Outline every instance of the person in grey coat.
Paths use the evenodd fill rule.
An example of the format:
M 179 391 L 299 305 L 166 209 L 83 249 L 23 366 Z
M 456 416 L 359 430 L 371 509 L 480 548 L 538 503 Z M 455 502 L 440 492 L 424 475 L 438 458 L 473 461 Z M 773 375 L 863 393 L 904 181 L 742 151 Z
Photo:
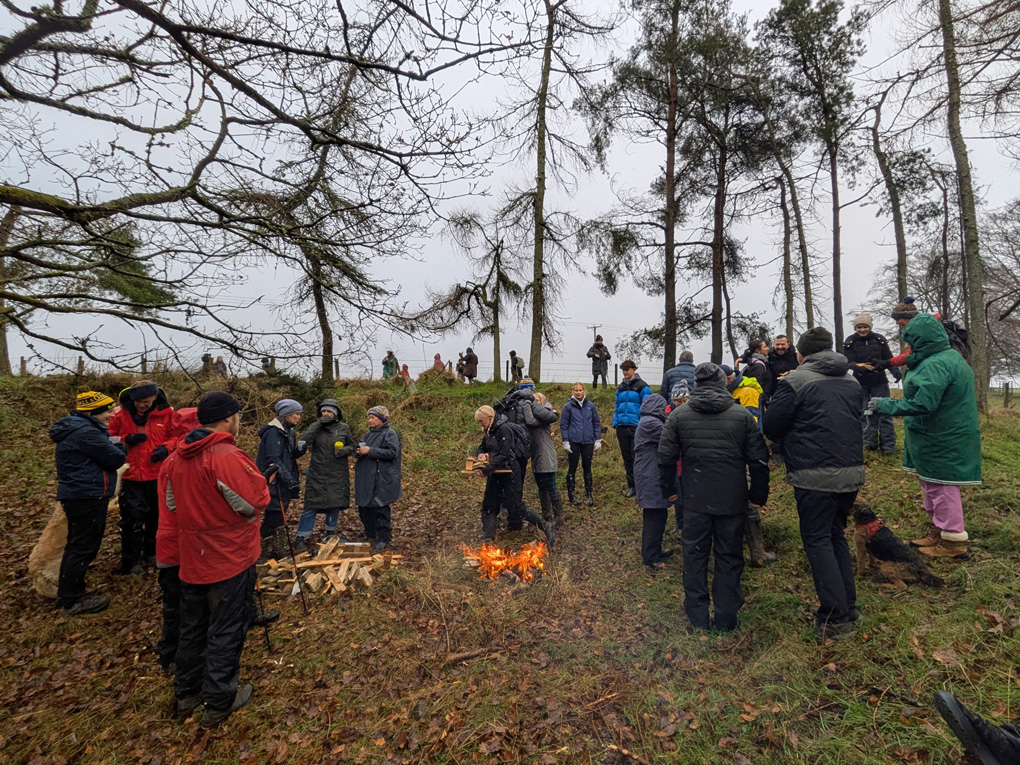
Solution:
M 523 409 L 524 421 L 530 431 L 530 447 L 533 477 L 538 488 L 543 517 L 546 521 L 553 520 L 557 526 L 563 522 L 563 502 L 556 484 L 556 473 L 558 466 L 558 456 L 551 433 L 551 425 L 559 419 L 557 411 L 542 393 L 535 391 L 532 402 L 527 402 Z
M 636 500 L 643 513 L 642 552 L 643 563 L 654 571 L 665 568 L 665 560 L 672 554 L 672 550 L 662 550 L 662 541 L 668 514 L 669 505 L 673 503 L 675 495 L 663 493 L 658 454 L 660 438 L 665 420 L 666 399 L 657 394 L 651 394 L 641 404 L 639 421 L 635 435 L 634 448 L 634 468 Z
M 327 535 L 335 535 L 340 511 L 350 507 L 349 458 L 357 447 L 350 428 L 344 421 L 339 403 L 334 399 L 325 399 L 318 406 L 319 419 L 306 429 L 300 437 L 311 454 L 305 484 L 305 499 L 298 525 L 296 550 L 304 551 L 314 528 L 316 514 L 325 514 L 325 531 Z
M 357 461 L 355 467 L 355 498 L 367 540 L 376 540 L 375 549 L 384 550 L 391 542 L 391 504 L 402 497 L 401 462 L 402 445 L 399 436 L 389 426 L 389 410 L 383 406 L 376 406 L 369 409 L 368 416 L 369 430 L 355 452 Z

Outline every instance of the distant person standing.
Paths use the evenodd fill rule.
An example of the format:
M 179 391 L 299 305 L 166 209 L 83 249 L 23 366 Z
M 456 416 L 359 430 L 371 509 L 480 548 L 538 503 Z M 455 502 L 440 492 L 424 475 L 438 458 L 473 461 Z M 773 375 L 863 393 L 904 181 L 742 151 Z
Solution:
M 586 496 L 589 506 L 594 506 L 592 466 L 593 451 L 601 449 L 601 426 L 599 417 L 594 403 L 587 398 L 583 383 L 575 381 L 571 397 L 564 406 L 560 418 L 560 431 L 563 449 L 568 453 L 568 468 L 566 480 L 570 504 L 578 505 L 578 501 L 575 489 L 576 481 L 575 477 L 578 461 L 582 462 Z
M 375 541 L 375 549 L 381 551 L 391 543 L 391 505 L 402 497 L 401 459 L 402 445 L 398 434 L 389 427 L 389 410 L 383 406 L 373 406 L 368 413 L 369 430 L 356 450 L 355 481 L 355 497 L 366 538 Z
M 471 384 L 478 375 L 478 357 L 469 346 L 463 356 L 463 376 L 466 380 L 467 384 Z
M 445 370 L 445 364 L 442 360 L 440 353 L 436 353 L 434 356 L 433 370 L 441 372 Z
M 510 370 L 511 382 L 518 383 L 523 379 L 524 367 L 524 363 L 523 359 L 519 358 L 514 350 L 511 350 L 509 354 L 510 358 Z
M 897 380 L 900 372 L 889 363 L 893 355 L 885 337 L 872 331 L 873 321 L 870 313 L 864 312 L 854 320 L 854 333 L 844 341 L 843 354 L 849 362 L 853 375 L 862 387 L 865 405 L 872 398 L 889 398 L 890 390 L 886 370 L 891 370 Z M 891 415 L 867 412 L 863 417 L 864 449 L 871 451 L 881 450 L 882 454 L 891 455 L 895 450 L 896 436 Z
M 671 401 L 674 396 L 674 389 L 680 382 L 685 382 L 689 394 L 694 387 L 694 376 L 695 366 L 693 352 L 686 350 L 680 354 L 678 363 L 664 373 L 660 387 L 660 393 L 666 401 Z
M 213 365 L 213 373 L 222 378 L 226 378 L 228 375 L 228 368 L 222 356 L 217 356 L 216 360 Z
M 775 337 L 772 348 L 768 353 L 768 361 L 770 372 L 770 376 L 773 382 L 773 389 L 780 379 L 797 368 L 799 364 L 796 351 L 791 348 L 789 339 L 784 333 Z
M 399 362 L 392 349 L 387 349 L 386 355 L 382 361 L 383 371 L 383 375 L 382 376 L 384 380 L 392 380 L 397 376 L 399 368 Z
M 619 366 L 625 379 L 618 387 L 615 399 L 613 422 L 626 471 L 627 485 L 625 496 L 629 498 L 636 496 L 633 468 L 633 447 L 634 437 L 640 417 L 640 408 L 645 398 L 652 393 L 651 388 L 637 374 L 637 367 L 634 361 L 627 359 Z
M 593 389 L 597 388 L 599 378 L 601 375 L 603 388 L 607 388 L 607 381 L 608 367 L 611 356 L 610 352 L 603 342 L 603 336 L 597 335 L 593 344 L 589 349 L 586 356 L 592 359 Z
M 51 427 L 49 437 L 56 444 L 57 498 L 67 518 L 67 539 L 60 565 L 56 607 L 66 615 L 97 613 L 108 607 L 110 599 L 87 591 L 85 578 L 88 568 L 98 555 L 106 525 L 108 504 L 115 491 L 117 480 L 116 472 L 125 462 L 125 453 L 111 442 L 107 424 L 112 417 L 115 403 L 111 397 L 97 391 L 86 391 L 77 396 L 74 410 Z
M 833 337 L 825 328 L 816 327 L 805 332 L 797 342 L 800 366 L 781 380 L 763 417 L 764 434 L 774 441 L 781 441 L 788 483 L 794 487 L 803 546 L 809 562 L 820 606 L 816 614 L 815 634 L 819 641 L 842 638 L 854 634 L 858 617 L 854 573 L 845 532 L 849 511 L 865 481 L 861 419 L 863 396 L 860 384 L 848 374 L 849 364 L 845 356 L 832 350 Z

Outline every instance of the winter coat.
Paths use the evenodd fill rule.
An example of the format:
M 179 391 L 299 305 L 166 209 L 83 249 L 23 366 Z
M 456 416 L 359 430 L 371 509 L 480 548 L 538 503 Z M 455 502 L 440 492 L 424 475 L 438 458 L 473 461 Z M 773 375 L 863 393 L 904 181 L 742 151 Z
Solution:
M 744 378 L 756 380 L 767 400 L 768 396 L 774 388 L 774 382 L 767 356 L 757 352 L 752 354 L 750 358 L 746 359 L 742 359 L 744 366 L 740 371 Z
M 760 404 L 763 393 L 762 387 L 757 379 L 737 373 L 728 389 L 735 400 L 752 414 L 756 421 L 760 421 Z
M 542 404 L 536 401 L 525 402 L 523 407 L 524 423 L 529 428 L 530 436 L 530 449 L 533 473 L 555 473 L 558 467 L 558 456 L 551 433 L 551 425 L 559 419 L 557 412 L 550 403 Z
M 171 438 L 176 448 L 182 444 L 182 441 L 190 431 L 201 427 L 197 415 L 197 407 L 189 407 L 181 409 L 175 410 L 172 421 L 171 430 Z
M 506 416 L 498 414 L 488 428 L 484 431 L 481 443 L 476 454 L 487 454 L 490 467 L 494 470 L 511 469 L 513 464 L 519 461 L 514 452 L 514 436 Z
M 389 354 L 382 360 L 383 370 L 383 379 L 392 379 L 397 373 L 399 365 L 398 358 L 391 354 Z
M 607 347 L 602 343 L 594 343 L 589 349 L 586 355 L 592 359 L 592 375 L 599 376 L 608 374 L 609 360 L 611 359 L 611 355 Z M 596 358 L 596 354 L 600 357 Z
M 779 382 L 762 419 L 764 434 L 773 441 L 781 441 L 788 483 L 795 487 L 810 490 L 844 493 L 860 490 L 865 480 L 862 417 L 864 404 L 862 387 L 854 378 L 847 375 L 850 366 L 842 354 L 830 350 L 808 355 L 797 369 Z
M 560 434 L 562 440 L 575 444 L 591 444 L 601 439 L 601 426 L 599 416 L 593 402 L 585 397 L 580 401 L 571 396 L 567 401 L 563 408 L 560 419 Z
M 116 472 L 126 461 L 125 454 L 111 442 L 108 428 L 94 417 L 82 412 L 72 411 L 69 415 L 57 421 L 49 430 L 49 436 L 56 444 L 55 457 L 58 482 L 57 500 L 113 497 L 116 486 Z
M 665 372 L 663 376 L 659 391 L 660 395 L 669 400 L 673 386 L 683 381 L 687 382 L 689 391 L 694 389 L 694 373 L 696 365 L 691 362 L 681 361 L 675 366 Z
M 135 405 L 128 395 L 128 391 L 124 391 L 120 397 L 121 409 L 109 421 L 110 436 L 119 437 L 125 441 L 131 434 L 144 433 L 147 439 L 143 442 L 127 446 L 127 461 L 130 466 L 122 476 L 123 480 L 136 481 L 152 481 L 157 480 L 161 465 L 150 458 L 159 446 L 165 446 L 169 453 L 176 448 L 173 427 L 174 409 L 169 405 L 165 394 L 160 388 L 153 406 L 143 415 L 138 415 L 135 411 Z
M 366 455 L 357 457 L 355 468 L 355 500 L 358 507 L 386 506 L 402 498 L 401 458 L 402 446 L 399 435 L 384 422 L 379 428 L 370 428 L 363 440 L 371 449 Z
M 463 376 L 469 378 L 473 378 L 477 377 L 478 371 L 478 357 L 473 351 L 465 354 L 463 358 L 464 365 L 463 368 Z
M 918 474 L 920 478 L 933 483 L 953 485 L 976 485 L 981 483 L 982 453 L 974 375 L 966 360 L 951 347 L 946 331 L 939 320 L 930 314 L 919 314 L 910 321 L 903 332 L 903 338 L 912 350 L 907 358 L 902 400 L 880 399 L 877 411 L 895 416 L 904 416 L 904 469 Z
M 798 368 L 799 363 L 797 359 L 797 353 L 795 349 L 791 348 L 781 355 L 773 349 L 768 352 L 768 361 L 770 373 L 771 388 L 768 392 L 769 397 L 773 393 L 777 385 L 781 375 L 784 375 Z
M 885 336 L 872 332 L 862 338 L 855 333 L 846 339 L 843 348 L 843 354 L 848 360 L 854 377 L 864 386 L 870 387 L 887 384 L 888 380 L 885 370 L 890 368 L 889 362 L 893 356 Z M 868 370 L 858 365 L 868 363 L 874 366 L 875 370 Z
M 300 437 L 310 454 L 305 484 L 304 508 L 310 510 L 342 509 L 350 507 L 350 491 L 349 458 L 355 451 L 357 444 L 348 425 L 339 418 L 326 422 L 321 419 L 310 425 Z M 339 403 L 333 399 L 325 399 L 319 406 L 320 417 L 324 406 L 334 406 L 340 411 Z M 343 442 L 343 447 L 335 448 L 336 442 Z
M 649 394 L 641 404 L 640 419 L 635 433 L 633 453 L 633 465 L 637 505 L 642 508 L 667 508 L 671 503 L 660 487 L 660 477 L 658 453 L 660 438 L 666 418 L 665 409 L 667 400 L 658 394 Z
M 652 393 L 651 388 L 636 374 L 630 381 L 624 380 L 618 387 L 615 398 L 615 404 L 613 418 L 613 427 L 626 426 L 637 426 L 640 416 L 640 407 L 645 398 Z
M 672 411 L 663 428 L 658 448 L 660 480 L 664 487 L 671 489 L 675 480 L 678 459 L 682 461 L 683 469 L 682 491 L 685 512 L 690 511 L 722 516 L 739 515 L 747 512 L 748 502 L 763 506 L 767 501 L 769 489 L 768 453 L 764 440 L 752 415 L 735 401 L 724 387 L 703 384 L 695 388 L 688 403 Z M 746 477 L 750 472 L 750 488 Z
M 270 478 L 270 494 L 285 504 L 299 496 L 300 490 L 299 478 L 300 474 L 296 459 L 304 454 L 305 448 L 299 449 L 294 428 L 281 423 L 279 419 L 275 418 L 259 430 L 260 443 L 256 458 L 256 462 L 260 472 L 265 473 L 272 464 L 278 468 L 274 478 Z
M 195 429 L 185 439 L 185 443 L 168 458 L 159 478 L 158 491 L 161 517 L 168 513 L 175 515 L 179 548 L 180 579 L 190 584 L 208 584 L 227 580 L 254 565 L 260 553 L 260 515 L 271 499 L 266 480 L 248 455 L 237 446 L 231 433 Z M 168 552 L 164 538 L 164 556 Z M 157 560 L 161 562 L 160 553 L 157 548 Z

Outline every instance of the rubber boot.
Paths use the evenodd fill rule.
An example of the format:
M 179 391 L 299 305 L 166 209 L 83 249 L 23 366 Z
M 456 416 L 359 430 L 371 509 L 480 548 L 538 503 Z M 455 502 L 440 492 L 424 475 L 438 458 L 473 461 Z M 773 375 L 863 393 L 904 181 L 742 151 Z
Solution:
M 552 500 L 550 494 L 547 490 L 541 489 L 539 491 L 539 496 L 543 519 L 547 521 L 552 519 Z
M 493 540 L 496 538 L 497 522 L 497 513 L 482 513 L 482 520 L 483 536 L 485 540 Z
M 587 504 L 591 507 L 595 507 L 595 503 L 592 491 L 588 490 L 586 493 Z
M 777 557 L 774 553 L 765 551 L 764 546 L 763 529 L 758 508 L 748 509 L 745 542 L 749 546 L 750 557 L 749 566 L 759 568 L 776 561 Z
M 551 494 L 551 498 L 554 517 L 554 525 L 558 526 L 564 522 L 564 513 L 562 497 L 558 491 L 557 493 Z
M 525 508 L 524 519 L 543 531 L 546 537 L 547 545 L 551 550 L 555 543 L 554 521 L 544 521 L 532 510 Z

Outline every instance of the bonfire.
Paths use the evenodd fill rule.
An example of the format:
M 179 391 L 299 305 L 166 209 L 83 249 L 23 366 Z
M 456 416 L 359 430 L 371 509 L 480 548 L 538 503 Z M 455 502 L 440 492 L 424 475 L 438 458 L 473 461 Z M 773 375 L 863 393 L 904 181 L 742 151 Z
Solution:
M 476 564 L 481 577 L 494 580 L 505 571 L 511 572 L 525 581 L 532 581 L 537 573 L 544 571 L 544 562 L 548 552 L 546 544 L 540 540 L 527 544 L 518 551 L 502 549 L 494 545 L 484 544 L 478 549 L 460 546 L 466 560 L 472 565 Z

